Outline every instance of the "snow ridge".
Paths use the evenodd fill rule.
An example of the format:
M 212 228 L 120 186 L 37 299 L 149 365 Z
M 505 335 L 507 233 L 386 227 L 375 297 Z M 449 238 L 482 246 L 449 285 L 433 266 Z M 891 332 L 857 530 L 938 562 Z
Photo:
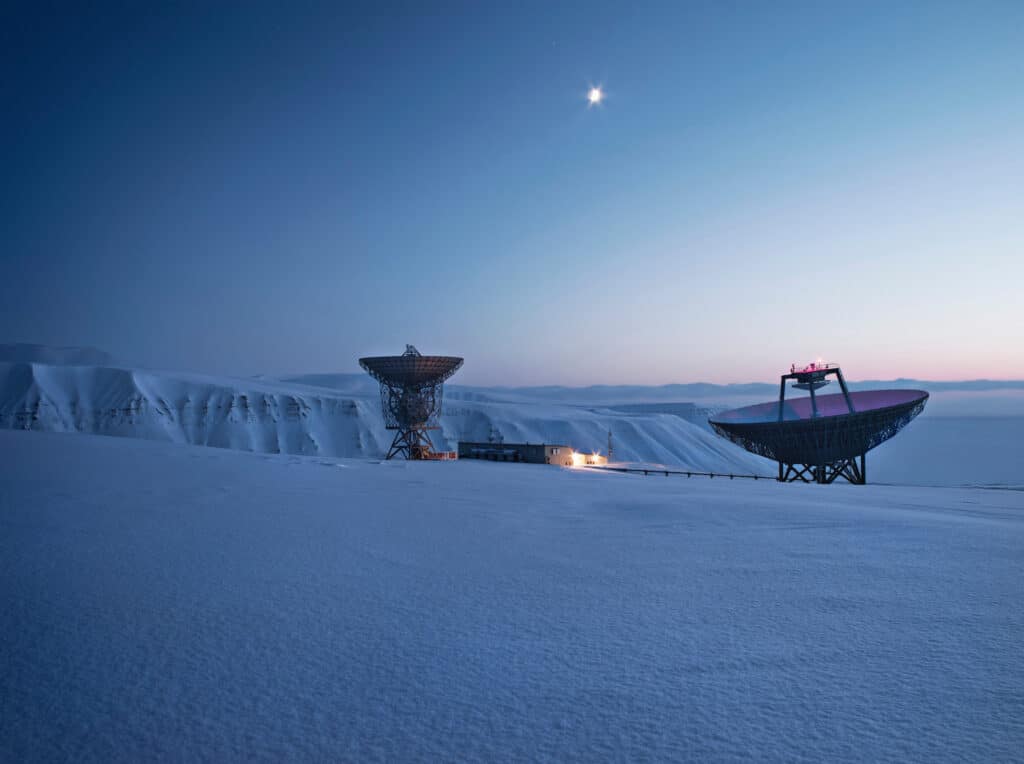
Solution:
M 136 370 L 105 367 L 62 367 L 37 364 L 0 364 L 0 427 L 61 432 L 80 432 L 158 440 L 268 453 L 319 454 L 361 456 L 380 452 L 385 434 L 381 421 L 369 411 L 367 401 L 327 394 L 301 394 L 260 382 L 188 376 L 173 376 Z

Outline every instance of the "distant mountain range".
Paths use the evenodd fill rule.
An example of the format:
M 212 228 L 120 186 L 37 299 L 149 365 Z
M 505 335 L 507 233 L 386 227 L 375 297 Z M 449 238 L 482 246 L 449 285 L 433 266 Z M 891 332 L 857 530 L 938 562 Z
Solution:
M 454 397 L 469 401 L 475 395 L 477 400 L 513 401 L 525 399 L 582 404 L 587 405 L 606 402 L 677 401 L 773 397 L 778 391 L 778 382 L 759 382 L 724 384 L 696 382 L 659 385 L 597 385 L 578 387 L 552 385 L 515 387 L 497 386 L 477 386 L 448 383 L 445 390 Z M 49 365 L 83 365 L 131 368 L 117 363 L 109 354 L 91 347 L 59 347 L 22 343 L 0 344 L 0 362 L 19 363 L 39 363 Z M 893 380 L 849 380 L 851 388 L 861 390 L 885 388 L 920 388 L 932 392 L 1024 391 L 1024 380 L 991 380 L 933 381 L 899 377 Z M 350 394 L 370 393 L 376 390 L 376 384 L 366 373 L 322 373 L 278 376 L 262 375 L 258 378 L 325 388 Z
M 0 344 L 0 362 L 17 363 L 40 363 L 50 365 L 86 365 L 109 366 L 114 363 L 113 357 L 104 352 L 92 347 L 64 347 L 25 343 Z
M 464 396 L 476 394 L 495 400 L 514 400 L 525 398 L 580 403 L 644 400 L 655 401 L 682 401 L 772 396 L 778 393 L 778 383 L 749 383 L 721 384 L 699 383 L 678 383 L 655 386 L 631 385 L 597 385 L 581 387 L 556 386 L 492 387 L 462 385 L 450 382 L 445 388 L 449 393 Z M 1024 380 L 987 380 L 935 381 L 901 378 L 893 380 L 865 380 L 848 382 L 852 389 L 863 390 L 887 388 L 918 388 L 933 392 L 1024 391 Z M 333 374 L 325 373 L 281 377 L 280 380 L 351 392 L 376 388 L 376 384 L 368 375 L 345 373 Z
M 465 387 L 454 384 L 449 386 L 451 390 L 487 391 L 495 395 L 505 394 L 557 400 L 582 402 L 594 400 L 606 401 L 615 400 L 701 400 L 724 398 L 778 396 L 779 383 L 760 383 L 715 384 L 698 382 L 669 384 L 657 386 L 623 385 L 619 386 L 601 385 L 582 387 L 547 386 L 509 388 L 505 387 Z M 935 381 L 900 378 L 893 380 L 847 380 L 850 387 L 857 390 L 889 388 L 920 388 L 931 392 L 1024 390 L 1024 380 L 989 380 Z

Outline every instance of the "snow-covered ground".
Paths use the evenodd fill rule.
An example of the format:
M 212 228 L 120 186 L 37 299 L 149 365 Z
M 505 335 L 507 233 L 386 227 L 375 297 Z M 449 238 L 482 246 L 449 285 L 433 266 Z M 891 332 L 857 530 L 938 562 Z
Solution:
M 90 435 L 0 431 L 0 677 L 0 750 L 8 761 L 277 760 L 619 760 L 1012 761 L 1024 750 L 1024 491 L 784 484 L 765 482 L 649 477 L 482 462 L 414 463 L 258 454 Z

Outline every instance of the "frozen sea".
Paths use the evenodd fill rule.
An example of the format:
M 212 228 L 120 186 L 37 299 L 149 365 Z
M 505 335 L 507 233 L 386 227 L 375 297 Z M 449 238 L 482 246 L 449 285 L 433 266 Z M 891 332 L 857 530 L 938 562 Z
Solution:
M 982 485 L 986 486 L 1024 488 L 1024 416 L 931 416 L 926 412 L 893 438 L 867 454 L 868 481 L 918 485 Z
M 1024 741 L 1024 491 L 973 488 L 782 485 L 771 482 L 646 477 L 536 466 L 464 462 L 427 464 L 252 454 L 140 440 L 0 430 L 0 758 L 10 761 L 279 760 L 384 761 L 487 760 L 1020 761 Z

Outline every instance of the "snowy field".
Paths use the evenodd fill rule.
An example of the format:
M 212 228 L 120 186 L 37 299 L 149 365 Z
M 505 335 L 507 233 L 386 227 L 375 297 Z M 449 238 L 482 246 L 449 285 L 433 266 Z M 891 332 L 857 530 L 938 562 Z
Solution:
M 1010 490 L 784 485 L 768 482 L 649 477 L 479 462 L 413 463 L 260 454 L 91 435 L 4 431 L 0 433 L 0 600 L 2 604 L 0 750 L 8 761 L 277 760 L 545 760 L 1012 761 L 1024 752 L 1024 492 Z

